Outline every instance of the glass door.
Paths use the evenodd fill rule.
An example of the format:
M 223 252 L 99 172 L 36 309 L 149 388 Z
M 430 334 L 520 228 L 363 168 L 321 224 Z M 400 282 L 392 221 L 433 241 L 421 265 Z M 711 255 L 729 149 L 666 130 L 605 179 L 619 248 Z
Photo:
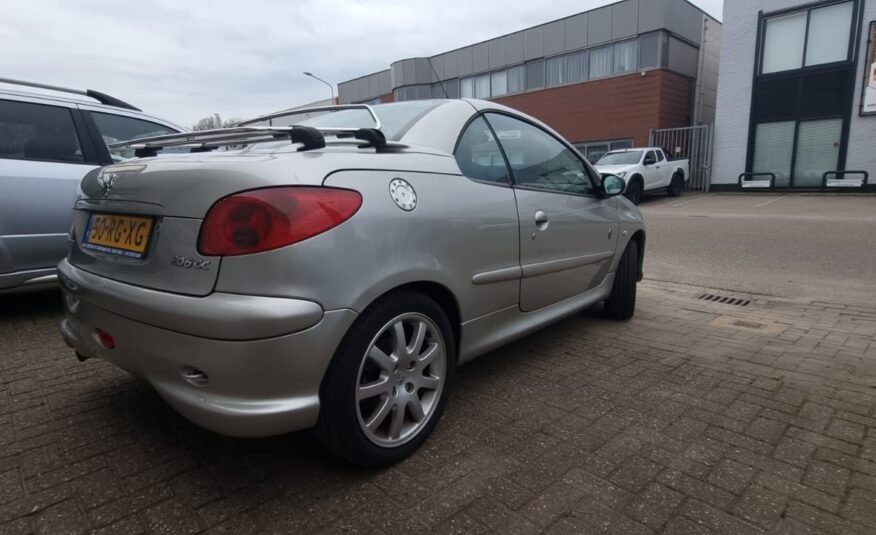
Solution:
M 843 120 L 839 118 L 834 119 L 803 121 L 798 124 L 796 159 L 794 168 L 793 185 L 797 187 L 810 188 L 822 186 L 824 173 L 838 169 L 838 164 L 842 133 Z

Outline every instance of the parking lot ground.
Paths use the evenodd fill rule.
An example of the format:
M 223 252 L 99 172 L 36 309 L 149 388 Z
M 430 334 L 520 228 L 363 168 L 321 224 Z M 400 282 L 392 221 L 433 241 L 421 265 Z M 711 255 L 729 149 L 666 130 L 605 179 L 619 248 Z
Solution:
M 350 468 L 321 450 L 305 432 L 269 439 L 231 439 L 203 431 L 178 416 L 158 398 L 149 385 L 99 361 L 77 362 L 56 331 L 60 313 L 58 293 L 2 297 L 0 318 L 0 533 L 112 532 L 117 533 L 419 533 L 734 533 L 874 533 L 876 522 L 876 308 L 735 294 L 689 286 L 648 281 L 640 286 L 639 312 L 630 323 L 613 323 L 588 310 L 461 368 L 450 404 L 435 434 L 418 453 L 394 468 L 378 472 Z M 715 303 L 698 298 L 707 292 L 752 300 L 747 306 Z
M 876 195 L 848 194 L 707 194 L 688 192 L 678 198 L 655 196 L 646 198 L 641 205 L 648 232 L 648 244 L 645 258 L 646 276 L 653 279 L 749 291 L 788 298 L 817 299 L 834 302 L 867 304 L 876 302 L 876 231 Z

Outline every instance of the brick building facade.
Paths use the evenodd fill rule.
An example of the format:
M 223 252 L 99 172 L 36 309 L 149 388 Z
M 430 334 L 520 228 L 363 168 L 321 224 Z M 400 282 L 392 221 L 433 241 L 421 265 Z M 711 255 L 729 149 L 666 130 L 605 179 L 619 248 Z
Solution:
M 403 59 L 392 63 L 389 69 L 339 83 L 338 92 L 340 103 L 373 103 L 432 98 L 475 98 L 490 99 L 530 114 L 553 126 L 593 161 L 608 150 L 648 144 L 649 130 L 712 123 L 714 118 L 721 33 L 721 24 L 686 0 L 625 0 L 599 8 L 430 57 Z

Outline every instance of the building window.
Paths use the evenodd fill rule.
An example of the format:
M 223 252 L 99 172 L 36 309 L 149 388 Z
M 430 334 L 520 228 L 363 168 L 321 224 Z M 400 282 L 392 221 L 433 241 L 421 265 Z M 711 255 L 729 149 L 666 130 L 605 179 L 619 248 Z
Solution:
M 612 49 L 610 46 L 593 50 L 590 53 L 589 77 L 593 79 L 611 75 L 613 72 L 613 58 Z
M 801 68 L 802 65 L 803 50 L 805 39 L 806 13 L 800 13 L 767 20 L 764 48 L 762 73 L 769 73 Z
M 587 80 L 588 77 L 587 66 L 588 53 L 585 51 L 566 55 L 566 60 L 564 76 L 566 83 L 572 83 Z
M 546 86 L 551 87 L 560 85 L 564 83 L 564 78 L 563 78 L 566 60 L 565 56 L 560 56 L 547 59 L 546 66 Z
M 507 81 L 508 93 L 512 94 L 521 92 L 525 90 L 525 68 L 521 65 L 508 69 Z
M 654 33 L 641 38 L 639 42 L 639 68 L 654 68 L 659 66 L 659 49 L 661 33 Z
M 404 101 L 428 99 L 432 98 L 432 88 L 431 84 L 421 84 L 419 85 L 412 85 L 398 88 L 394 90 L 394 101 Z
M 507 71 L 503 70 L 503 71 L 494 72 L 491 76 L 491 96 L 495 97 L 504 95 L 508 93 L 508 84 Z
M 637 54 L 638 42 L 634 40 L 618 43 L 614 45 L 614 73 L 617 74 L 630 72 L 636 70 L 637 66 Z
M 474 79 L 475 98 L 481 99 L 490 98 L 490 75 L 482 75 L 478 76 Z
M 473 78 L 469 77 L 460 80 L 460 98 L 474 98 L 474 82 Z
M 849 60 L 849 45 L 854 2 L 845 2 L 836 4 L 795 13 L 767 18 L 765 22 L 761 73 L 766 74 L 794 70 L 812 66 Z
M 821 120 L 803 121 L 799 123 L 797 135 L 797 155 L 795 164 L 794 175 L 795 186 L 802 187 L 821 187 L 824 173 L 837 169 L 842 132 L 843 120 L 839 118 Z
M 775 185 L 781 187 L 790 185 L 790 181 L 794 134 L 796 124 L 795 120 L 782 122 L 764 123 L 757 125 L 755 133 L 754 153 L 752 171 L 756 173 L 764 173 L 769 172 L 774 173 L 776 178 Z
M 844 61 L 848 58 L 849 50 L 848 44 L 850 35 L 853 10 L 852 1 L 811 10 L 807 38 L 805 66 L 809 66 Z
M 545 61 L 542 59 L 526 63 L 525 67 L 526 69 L 526 89 L 529 90 L 541 89 L 545 87 Z

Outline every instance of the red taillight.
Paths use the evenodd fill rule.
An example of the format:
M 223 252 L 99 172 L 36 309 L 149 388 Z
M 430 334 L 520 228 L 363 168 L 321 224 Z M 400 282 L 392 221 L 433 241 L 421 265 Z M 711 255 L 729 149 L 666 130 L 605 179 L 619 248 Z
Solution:
M 361 195 L 357 191 L 320 187 L 276 187 L 248 191 L 232 195 L 219 200 L 209 210 L 202 224 L 198 246 L 199 253 L 206 256 L 229 256 L 262 252 L 296 243 L 324 232 L 344 222 L 357 212 L 362 202 Z

